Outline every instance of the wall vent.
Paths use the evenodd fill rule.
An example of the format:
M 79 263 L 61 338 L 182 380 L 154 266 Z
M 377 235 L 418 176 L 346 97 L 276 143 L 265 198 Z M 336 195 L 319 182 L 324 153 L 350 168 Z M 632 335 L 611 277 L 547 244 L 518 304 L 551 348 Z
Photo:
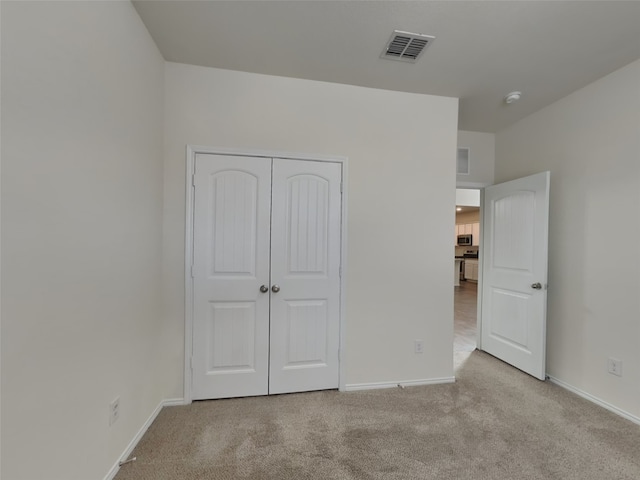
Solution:
M 457 150 L 457 164 L 456 173 L 459 175 L 470 175 L 470 148 L 460 147 Z
M 396 30 L 394 31 L 381 56 L 383 58 L 407 62 L 411 63 L 415 63 L 427 46 L 432 43 L 435 37 L 427 35 L 405 32 Z

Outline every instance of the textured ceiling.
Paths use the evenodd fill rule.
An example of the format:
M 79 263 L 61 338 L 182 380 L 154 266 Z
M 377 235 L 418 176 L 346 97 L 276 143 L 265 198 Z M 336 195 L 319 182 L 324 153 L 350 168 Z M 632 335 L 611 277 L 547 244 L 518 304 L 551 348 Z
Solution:
M 640 57 L 640 1 L 269 1 L 163 1 L 146 0 L 132 2 L 167 61 L 258 73 L 460 98 L 459 129 L 486 132 L 495 132 Z M 394 29 L 433 35 L 437 38 L 415 65 L 382 59 L 380 55 Z M 512 90 L 523 91 L 522 100 L 507 107 L 502 99 Z

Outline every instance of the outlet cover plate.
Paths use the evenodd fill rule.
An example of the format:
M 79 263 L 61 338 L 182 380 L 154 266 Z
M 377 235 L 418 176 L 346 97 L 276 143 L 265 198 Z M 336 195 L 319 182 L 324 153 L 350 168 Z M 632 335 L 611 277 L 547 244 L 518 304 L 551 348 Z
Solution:
M 119 418 L 119 413 L 120 409 L 119 405 L 120 399 L 121 398 L 117 397 L 109 404 L 109 424 L 110 426 L 114 424 Z
M 610 357 L 608 360 L 608 372 L 611 374 L 621 377 L 622 375 L 622 360 L 616 358 Z

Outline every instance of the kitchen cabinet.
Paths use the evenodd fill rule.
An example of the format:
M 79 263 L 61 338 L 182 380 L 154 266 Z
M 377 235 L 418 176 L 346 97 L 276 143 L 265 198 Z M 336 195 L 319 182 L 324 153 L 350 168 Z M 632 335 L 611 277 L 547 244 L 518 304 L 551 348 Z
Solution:
M 465 259 L 464 266 L 464 275 L 465 279 L 477 282 L 478 280 L 478 259 Z
M 456 227 L 455 237 L 455 241 L 454 245 L 457 245 L 457 237 L 461 235 L 471 234 L 472 230 L 471 228 L 467 228 L 467 224 L 457 224 Z
M 455 241 L 455 245 L 457 245 L 457 237 L 460 235 L 472 235 L 472 246 L 480 246 L 480 226 L 478 221 L 474 223 L 466 224 L 457 224 L 456 227 Z

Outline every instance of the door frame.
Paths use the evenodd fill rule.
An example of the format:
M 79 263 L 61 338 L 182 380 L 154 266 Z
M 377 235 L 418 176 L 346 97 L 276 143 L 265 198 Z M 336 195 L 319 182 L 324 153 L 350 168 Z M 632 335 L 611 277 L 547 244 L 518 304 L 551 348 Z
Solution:
M 186 145 L 185 199 L 185 247 L 184 280 L 185 305 L 184 340 L 184 387 L 183 397 L 185 405 L 192 403 L 192 365 L 193 343 L 193 280 L 192 273 L 193 253 L 194 204 L 194 181 L 196 154 L 215 154 L 233 156 L 291 159 L 296 160 L 340 163 L 342 174 L 341 236 L 340 263 L 341 261 L 340 289 L 339 348 L 338 352 L 339 372 L 339 391 L 346 391 L 345 350 L 346 319 L 347 237 L 348 161 L 348 157 L 333 155 L 319 155 L 278 151 Z
M 486 244 L 485 239 L 484 216 L 485 186 L 480 191 L 479 221 L 480 225 L 480 242 L 478 268 L 477 293 L 477 307 L 476 346 L 477 349 L 482 351 L 482 310 L 483 288 L 483 266 L 485 254 L 485 248 Z

